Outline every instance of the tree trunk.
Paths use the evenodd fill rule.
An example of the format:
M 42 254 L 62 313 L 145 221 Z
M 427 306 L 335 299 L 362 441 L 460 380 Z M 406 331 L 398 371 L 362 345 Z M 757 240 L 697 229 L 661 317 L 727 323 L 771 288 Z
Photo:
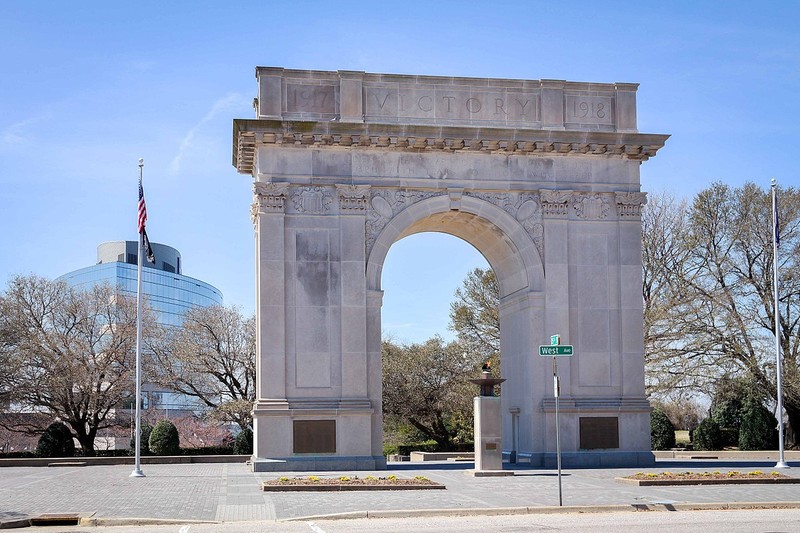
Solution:
M 785 425 L 785 448 L 795 448 L 799 445 L 798 440 L 800 429 L 800 406 L 786 404 L 784 407 L 786 411 L 788 419 L 788 424 Z

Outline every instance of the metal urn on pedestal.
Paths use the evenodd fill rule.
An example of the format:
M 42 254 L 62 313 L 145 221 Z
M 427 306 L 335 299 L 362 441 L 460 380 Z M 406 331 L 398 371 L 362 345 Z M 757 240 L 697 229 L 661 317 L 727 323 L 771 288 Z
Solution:
M 495 386 L 505 381 L 505 379 L 490 377 L 489 369 L 484 369 L 481 378 L 469 380 L 480 387 L 480 395 L 474 398 L 474 443 L 475 469 L 469 473 L 476 476 L 514 475 L 512 471 L 503 471 L 502 458 L 502 423 L 500 414 L 501 410 L 501 398 L 494 393 Z

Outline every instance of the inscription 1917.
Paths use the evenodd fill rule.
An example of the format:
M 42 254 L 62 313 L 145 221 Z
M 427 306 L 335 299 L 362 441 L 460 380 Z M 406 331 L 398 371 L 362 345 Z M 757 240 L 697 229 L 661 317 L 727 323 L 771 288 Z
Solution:
M 335 114 L 335 86 L 295 84 L 286 84 L 287 93 L 286 106 L 286 112 L 326 113 Z

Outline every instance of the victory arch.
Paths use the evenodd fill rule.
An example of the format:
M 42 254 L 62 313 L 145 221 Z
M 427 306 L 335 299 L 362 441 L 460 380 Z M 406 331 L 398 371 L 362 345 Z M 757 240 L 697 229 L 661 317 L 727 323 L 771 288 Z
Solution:
M 420 232 L 443 232 L 465 240 L 481 252 L 497 275 L 500 293 L 503 452 L 540 467 L 555 464 L 556 444 L 552 358 L 538 356 L 538 347 L 559 333 L 563 344 L 574 345 L 575 355 L 559 359 L 560 386 L 559 411 L 563 465 L 572 466 L 651 465 L 649 407 L 645 394 L 641 286 L 641 214 L 647 195 L 640 191 L 640 165 L 663 146 L 668 136 L 637 131 L 636 84 L 391 75 L 349 71 L 313 71 L 258 67 L 255 118 L 233 120 L 233 163 L 239 172 L 254 177 L 252 215 L 255 233 L 257 290 L 257 395 L 254 407 L 254 471 L 291 470 L 379 469 L 386 466 L 382 451 L 381 348 L 382 267 L 390 247 L 401 238 Z

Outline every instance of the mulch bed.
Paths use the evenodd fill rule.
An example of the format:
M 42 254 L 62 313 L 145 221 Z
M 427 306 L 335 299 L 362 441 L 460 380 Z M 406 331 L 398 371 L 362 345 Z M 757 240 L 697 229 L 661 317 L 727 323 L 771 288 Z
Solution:
M 634 475 L 615 479 L 621 482 L 642 486 L 694 485 L 748 484 L 775 484 L 800 483 L 800 478 L 795 478 L 776 472 L 764 472 L 758 471 L 740 472 L 736 471 L 722 472 L 718 471 L 710 472 L 688 472 L 638 473 Z
M 386 477 L 367 476 L 363 478 L 355 476 L 325 477 L 318 476 L 296 477 L 283 477 L 262 482 L 262 490 L 279 492 L 286 491 L 359 491 L 382 490 L 411 490 L 446 489 L 446 486 L 432 481 L 427 478 L 420 476 L 412 478 L 399 478 L 391 475 Z

